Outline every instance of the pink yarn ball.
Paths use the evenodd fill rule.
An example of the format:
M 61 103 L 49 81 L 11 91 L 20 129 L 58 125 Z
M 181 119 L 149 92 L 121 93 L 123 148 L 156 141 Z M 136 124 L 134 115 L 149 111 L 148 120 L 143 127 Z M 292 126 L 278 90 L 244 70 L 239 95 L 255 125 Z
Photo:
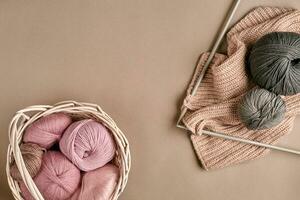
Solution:
M 61 152 L 73 162 L 77 167 L 83 171 L 89 171 L 103 166 L 113 159 L 116 150 L 114 141 L 111 135 L 107 129 L 102 124 L 92 120 L 88 119 L 89 120 L 83 120 L 72 123 L 67 129 L 61 139 L 59 144 Z
M 67 159 L 64 155 L 59 152 L 49 151 L 43 156 L 43 160 L 41 169 L 37 176 L 34 178 L 34 182 L 44 198 L 47 200 L 64 200 L 71 197 L 71 196 L 76 190 L 79 186 L 81 177 L 80 170 Z M 20 186 L 22 194 L 25 200 L 32 200 L 34 199 L 29 192 L 23 182 Z
M 119 171 L 117 167 L 111 164 L 108 164 L 103 167 L 89 172 L 85 173 L 82 179 L 82 183 L 81 188 L 77 189 L 73 196 L 68 200 L 88 200 L 92 199 L 99 200 L 109 200 L 111 196 L 113 193 L 118 181 L 119 175 Z
M 61 136 L 64 131 L 72 122 L 72 121 L 71 117 L 63 113 L 56 113 L 43 117 L 36 121 L 31 124 L 26 130 L 23 139 L 24 142 L 28 142 L 37 144 L 42 147 L 48 149 L 61 138 Z

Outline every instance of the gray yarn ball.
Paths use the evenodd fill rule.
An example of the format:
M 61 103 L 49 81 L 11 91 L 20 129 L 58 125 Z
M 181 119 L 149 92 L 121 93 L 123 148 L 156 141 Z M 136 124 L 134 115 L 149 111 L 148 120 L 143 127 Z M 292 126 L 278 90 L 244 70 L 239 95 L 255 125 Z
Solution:
M 239 106 L 238 112 L 241 119 L 247 128 L 254 130 L 258 130 L 270 128 L 277 125 L 283 120 L 286 109 L 285 103 L 281 97 L 264 89 L 253 89 L 246 94 L 243 98 Z
M 277 94 L 284 95 L 292 95 L 300 92 L 300 34 L 295 33 L 291 32 L 274 32 L 266 35 L 260 38 L 254 45 L 250 53 L 249 59 L 250 69 L 251 74 L 255 83 L 259 85 L 259 86 Z

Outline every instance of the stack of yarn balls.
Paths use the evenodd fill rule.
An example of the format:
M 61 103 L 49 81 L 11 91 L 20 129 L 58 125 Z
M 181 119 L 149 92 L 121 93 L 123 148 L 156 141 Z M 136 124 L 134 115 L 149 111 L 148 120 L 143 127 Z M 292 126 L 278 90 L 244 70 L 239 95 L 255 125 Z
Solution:
M 271 32 L 258 39 L 256 43 L 252 47 L 249 58 L 249 66 L 251 75 L 254 83 L 255 83 L 261 88 L 256 88 L 247 93 L 242 100 L 239 107 L 239 115 L 241 119 L 248 128 L 251 129 L 257 130 L 270 128 L 279 124 L 284 118 L 286 110 L 286 106 L 282 96 L 294 95 L 300 92 L 300 34 L 292 32 Z
M 64 113 L 54 113 L 41 118 L 30 125 L 25 131 L 23 138 L 23 142 L 20 147 L 25 165 L 29 173 L 45 200 L 86 200 L 91 199 L 104 200 L 108 200 L 113 193 L 119 178 L 119 169 L 113 163 L 116 152 L 116 147 L 114 139 L 109 130 L 101 123 L 90 119 L 86 119 L 78 121 L 73 121 L 69 115 Z M 18 169 L 15 162 L 13 162 L 10 169 L 12 177 L 19 183 L 22 195 L 25 200 L 35 200 L 28 190 Z

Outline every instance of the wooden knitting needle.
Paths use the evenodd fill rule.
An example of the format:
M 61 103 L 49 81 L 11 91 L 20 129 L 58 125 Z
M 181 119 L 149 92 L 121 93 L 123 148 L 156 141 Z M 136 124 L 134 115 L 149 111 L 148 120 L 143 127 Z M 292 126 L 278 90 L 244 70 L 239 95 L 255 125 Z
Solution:
M 229 12 L 223 24 L 218 36 L 206 62 L 205 63 L 201 72 L 197 80 L 195 85 L 192 90 L 190 94 L 192 96 L 194 96 L 201 83 L 204 76 L 211 62 L 214 57 L 217 50 L 230 24 L 239 4 L 241 0 L 235 0 L 231 7 Z M 182 128 L 183 126 L 179 124 L 187 111 L 187 107 L 184 107 L 181 113 L 177 122 L 177 127 Z
M 195 85 L 192 90 L 190 94 L 192 96 L 194 96 L 201 83 L 204 76 L 217 50 L 227 30 L 235 12 L 236 12 L 238 6 L 241 0 L 235 0 L 227 16 L 219 34 L 214 45 L 208 58 L 197 80 Z M 240 142 L 257 146 L 275 150 L 286 152 L 294 154 L 300 155 L 300 151 L 287 148 L 258 142 L 250 140 L 232 136 L 220 133 L 218 133 L 206 130 L 203 130 L 202 133 L 203 134 L 215 137 L 217 137 L 234 141 Z M 181 121 L 187 111 L 187 107 L 184 107 L 181 112 L 181 113 L 177 122 L 177 127 L 187 130 L 188 130 L 185 126 L 180 124 Z

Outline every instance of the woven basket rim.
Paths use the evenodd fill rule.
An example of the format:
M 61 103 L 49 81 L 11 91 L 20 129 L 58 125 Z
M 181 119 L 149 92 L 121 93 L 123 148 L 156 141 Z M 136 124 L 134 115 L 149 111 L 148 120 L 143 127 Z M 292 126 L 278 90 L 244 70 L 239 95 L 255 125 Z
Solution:
M 10 168 L 11 163 L 15 161 L 22 177 L 24 183 L 31 194 L 36 200 L 44 200 L 43 196 L 42 196 L 26 168 L 21 154 L 20 147 L 24 130 L 32 123 L 41 117 L 46 116 L 53 113 L 62 112 L 81 118 L 92 118 L 103 123 L 108 128 L 112 134 L 116 143 L 117 149 L 116 162 L 118 166 L 120 173 L 119 179 L 114 192 L 111 197 L 111 200 L 117 200 L 127 184 L 129 172 L 131 167 L 131 158 L 128 140 L 123 133 L 118 127 L 112 118 L 97 104 L 80 102 L 70 100 L 60 102 L 53 105 L 35 105 L 29 106 L 16 112 L 10 123 L 8 132 L 9 136 L 9 143 L 7 153 L 6 171 L 8 183 L 13 195 L 16 200 L 23 200 L 18 182 L 11 177 Z

